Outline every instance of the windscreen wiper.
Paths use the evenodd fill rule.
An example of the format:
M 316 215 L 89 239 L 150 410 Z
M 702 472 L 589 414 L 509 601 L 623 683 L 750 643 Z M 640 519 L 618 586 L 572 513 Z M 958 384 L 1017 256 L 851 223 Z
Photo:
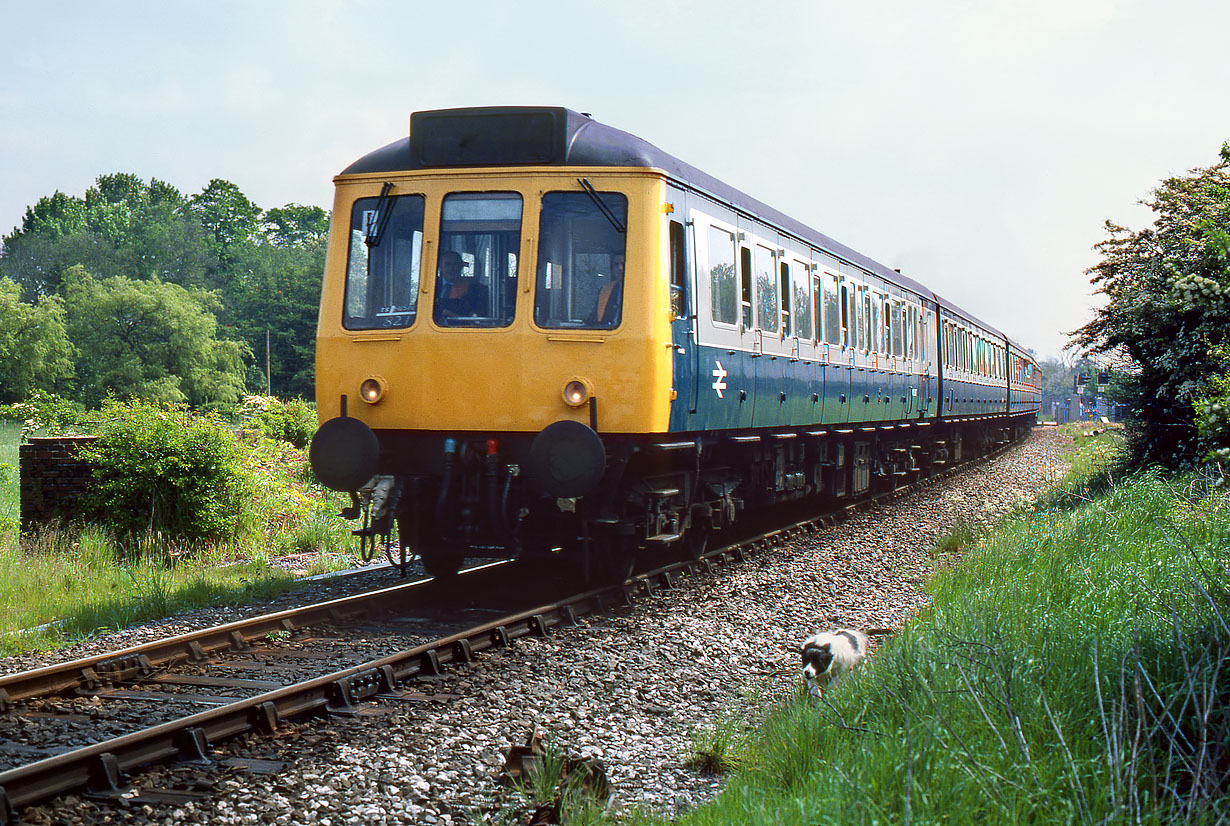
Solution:
M 389 207 L 389 194 L 394 186 L 391 182 L 384 182 L 374 211 L 376 216 L 375 220 L 370 222 L 365 228 L 364 242 L 369 248 L 378 246 L 388 223 L 392 211 Z
M 611 224 L 616 231 L 620 233 L 625 233 L 626 229 L 606 204 L 602 200 L 592 185 L 587 179 L 579 178 L 578 182 L 587 194 Z

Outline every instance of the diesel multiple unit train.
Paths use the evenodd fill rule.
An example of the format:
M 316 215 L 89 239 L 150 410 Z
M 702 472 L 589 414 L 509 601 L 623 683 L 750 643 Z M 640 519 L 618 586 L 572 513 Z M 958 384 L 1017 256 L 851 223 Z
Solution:
M 571 553 L 590 570 L 620 577 L 637 554 L 700 553 L 711 536 L 751 509 L 811 497 L 821 506 L 896 486 L 1026 434 L 1040 405 L 1040 369 L 1024 348 L 920 284 L 844 246 L 630 135 L 563 108 L 503 106 L 413 113 L 409 136 L 360 158 L 338 176 L 317 337 L 317 403 L 322 424 L 310 448 L 312 467 L 323 484 L 352 495 L 346 515 L 364 520 L 358 535 L 387 542 L 394 532 L 403 554 L 418 554 L 432 575 L 454 574 L 464 558 L 525 558 Z

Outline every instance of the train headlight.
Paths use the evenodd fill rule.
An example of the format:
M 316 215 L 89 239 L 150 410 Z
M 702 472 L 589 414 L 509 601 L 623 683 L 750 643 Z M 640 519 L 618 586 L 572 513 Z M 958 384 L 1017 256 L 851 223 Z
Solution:
M 592 394 L 591 390 L 587 382 L 581 379 L 572 379 L 567 383 L 563 389 L 563 399 L 566 404 L 572 407 L 579 407 L 585 404 L 590 398 Z
M 385 389 L 383 381 L 377 378 L 368 378 L 361 384 L 359 392 L 360 397 L 365 403 L 374 404 L 380 401 L 384 395 Z

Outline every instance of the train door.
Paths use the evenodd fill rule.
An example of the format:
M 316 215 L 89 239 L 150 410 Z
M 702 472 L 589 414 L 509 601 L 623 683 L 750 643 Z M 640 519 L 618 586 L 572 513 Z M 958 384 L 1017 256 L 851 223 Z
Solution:
M 818 411 L 818 403 L 813 405 L 813 397 L 819 402 L 819 394 L 813 391 L 816 384 L 814 311 L 810 264 L 798 254 L 788 250 L 779 265 L 782 286 L 783 302 L 789 302 L 782 312 L 783 324 L 789 327 L 782 343 L 787 354 L 785 368 L 786 378 L 783 422 L 790 425 L 803 425 L 817 421 L 814 414 Z
M 924 316 L 924 338 L 926 342 L 925 363 L 927 367 L 927 389 L 926 412 L 928 416 L 942 415 L 942 395 L 944 391 L 944 373 L 946 365 L 944 358 L 943 325 L 937 304 L 929 302 L 925 305 Z
M 697 317 L 695 295 L 694 250 L 689 242 L 690 227 L 684 227 L 683 216 L 687 214 L 685 192 L 671 191 L 671 210 L 668 214 L 668 260 L 673 356 L 673 386 L 675 397 L 672 403 L 669 429 L 673 431 L 691 430 L 691 419 L 695 416 L 697 398 L 699 349 L 696 336 Z
M 868 285 L 855 282 L 853 286 L 853 314 L 855 339 L 853 367 L 851 374 L 851 399 L 848 421 L 852 423 L 865 422 L 870 420 L 872 409 L 871 400 L 873 396 L 870 350 L 870 333 L 871 300 Z
M 890 409 L 894 411 L 894 419 L 909 419 L 911 409 L 909 387 L 911 383 L 909 365 L 906 355 L 906 329 L 905 306 L 900 297 L 891 299 L 891 347 L 894 369 Z
M 891 400 L 892 366 L 888 348 L 888 337 L 886 329 L 886 319 L 890 314 L 888 310 L 889 304 L 885 294 L 872 289 L 868 291 L 870 296 L 869 327 L 869 352 L 871 368 L 868 373 L 871 383 L 868 419 L 878 421 L 890 418 L 889 404 Z
M 823 275 L 817 263 L 808 262 L 805 271 L 808 284 L 807 288 L 811 293 L 812 332 L 810 349 L 805 345 L 802 350 L 810 356 L 811 364 L 808 373 L 810 385 L 805 390 L 809 404 L 805 416 L 805 422 L 809 424 L 822 422 L 825 393 L 824 381 L 825 377 L 825 365 L 828 360 L 829 346 L 826 340 Z
M 741 280 L 739 270 L 739 247 L 735 226 L 692 210 L 693 235 L 697 275 L 697 357 L 696 378 L 697 394 L 691 430 L 745 427 L 750 425 L 752 404 L 752 373 L 748 367 L 749 357 L 745 352 L 741 327 Z
M 751 246 L 754 333 L 752 355 L 755 371 L 756 403 L 753 412 L 752 427 L 769 427 L 784 424 L 783 412 L 786 357 L 783 345 L 787 331 L 783 329 L 784 316 L 780 283 L 779 256 L 776 246 L 757 239 Z
M 759 362 L 763 355 L 763 337 L 756 323 L 755 310 L 755 285 L 753 248 L 746 232 L 739 232 L 739 240 L 739 316 L 740 352 L 744 358 L 743 367 L 746 392 L 741 392 L 741 402 L 739 423 L 741 427 L 749 427 L 753 425 L 759 374 Z
M 823 374 L 824 399 L 821 422 L 828 423 L 844 423 L 848 421 L 851 395 L 851 374 L 853 370 L 854 340 L 852 285 L 840 271 L 835 261 L 831 263 L 831 268 L 823 264 L 822 283 L 824 294 L 826 347 Z

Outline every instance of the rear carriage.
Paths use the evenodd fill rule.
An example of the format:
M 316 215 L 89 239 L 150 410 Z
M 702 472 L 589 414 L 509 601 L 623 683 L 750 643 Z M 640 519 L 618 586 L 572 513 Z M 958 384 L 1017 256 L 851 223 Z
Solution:
M 1023 350 L 922 287 L 633 137 L 567 109 L 489 108 L 415 113 L 409 137 L 370 154 L 339 175 L 318 330 L 317 398 L 322 424 L 310 454 L 320 480 L 352 495 L 370 536 L 397 532 L 404 549 L 421 555 L 430 572 L 448 574 L 466 557 L 523 557 L 574 550 L 618 575 L 636 552 L 700 551 L 712 530 L 725 527 L 745 509 L 808 496 L 839 498 L 893 485 L 960 457 L 961 444 L 1003 441 L 1026 427 L 1038 405 L 1027 384 L 1033 362 Z

